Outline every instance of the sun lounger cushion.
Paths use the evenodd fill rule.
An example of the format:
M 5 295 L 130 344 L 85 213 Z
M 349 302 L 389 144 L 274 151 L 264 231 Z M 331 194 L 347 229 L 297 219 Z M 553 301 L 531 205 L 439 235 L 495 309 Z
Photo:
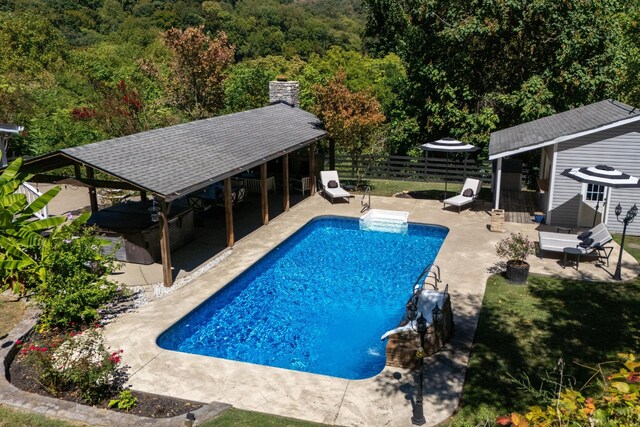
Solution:
M 577 236 L 579 240 L 584 240 L 588 238 L 592 235 L 592 231 L 588 230 L 581 233 Z
M 579 246 L 586 247 L 587 247 L 591 246 L 594 242 L 595 241 L 591 238 L 587 238 L 583 240 L 581 241 L 583 242 L 579 243 Z

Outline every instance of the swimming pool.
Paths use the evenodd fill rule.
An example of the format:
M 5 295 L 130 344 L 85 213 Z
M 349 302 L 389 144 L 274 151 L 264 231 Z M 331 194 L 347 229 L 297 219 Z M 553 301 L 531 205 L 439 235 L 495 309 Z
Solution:
M 157 342 L 161 348 L 350 379 L 364 379 L 378 374 L 385 366 L 385 343 L 380 340 L 381 335 L 398 324 L 415 280 L 427 264 L 433 262 L 449 229 L 443 226 L 410 224 L 406 234 L 365 231 L 359 229 L 358 219 L 335 217 L 320 217 L 311 221 L 218 292 L 160 335 Z

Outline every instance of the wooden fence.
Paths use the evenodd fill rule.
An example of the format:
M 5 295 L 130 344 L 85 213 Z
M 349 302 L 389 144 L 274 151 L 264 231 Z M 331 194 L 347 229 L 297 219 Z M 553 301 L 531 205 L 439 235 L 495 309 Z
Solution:
M 364 179 L 382 179 L 416 181 L 443 181 L 446 175 L 448 182 L 463 182 L 466 177 L 479 178 L 486 182 L 490 182 L 492 171 L 491 162 L 486 161 L 477 162 L 473 159 L 461 160 L 450 158 L 447 163 L 447 159 L 406 156 L 374 155 L 364 155 L 361 160 L 361 167 Z M 336 155 L 336 168 L 341 178 L 355 178 L 355 174 L 350 157 Z M 329 167 L 329 160 L 325 158 L 325 169 Z

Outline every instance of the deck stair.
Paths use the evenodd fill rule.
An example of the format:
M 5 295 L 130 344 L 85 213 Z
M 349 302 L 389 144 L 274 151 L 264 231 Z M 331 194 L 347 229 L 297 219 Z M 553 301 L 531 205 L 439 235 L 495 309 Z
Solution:
M 396 233 L 407 233 L 408 229 L 408 212 L 400 211 L 395 211 L 375 209 L 371 209 L 367 213 L 360 217 L 360 230 L 376 231 Z

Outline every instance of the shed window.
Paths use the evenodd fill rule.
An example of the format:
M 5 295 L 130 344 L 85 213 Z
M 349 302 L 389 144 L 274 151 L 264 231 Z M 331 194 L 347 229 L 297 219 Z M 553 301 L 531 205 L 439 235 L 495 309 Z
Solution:
M 585 201 L 604 201 L 604 193 L 605 187 L 601 185 L 591 184 L 587 184 L 587 187 L 585 195 Z

